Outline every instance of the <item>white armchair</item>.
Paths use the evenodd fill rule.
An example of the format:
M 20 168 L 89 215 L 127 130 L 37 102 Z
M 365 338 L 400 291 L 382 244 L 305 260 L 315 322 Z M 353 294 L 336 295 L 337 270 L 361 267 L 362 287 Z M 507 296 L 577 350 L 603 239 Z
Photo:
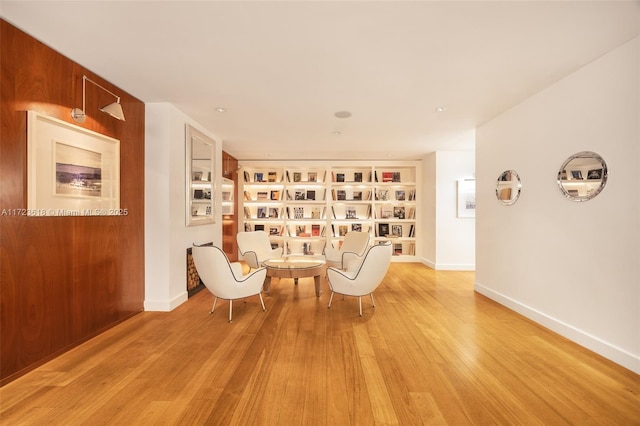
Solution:
M 347 270 L 343 270 L 333 267 L 327 268 L 327 277 L 331 291 L 332 291 L 328 306 L 330 308 L 335 293 L 351 296 L 357 296 L 359 300 L 359 313 L 362 317 L 362 306 L 361 297 L 369 294 L 371 298 L 372 306 L 375 307 L 373 293 L 382 281 L 385 276 L 390 264 L 392 255 L 392 245 L 388 243 L 383 245 L 375 245 L 369 248 L 362 261 L 356 260 L 347 265 Z
M 270 242 L 269 237 L 265 231 L 252 231 L 250 232 L 239 232 L 236 237 L 240 253 L 242 257 L 247 263 L 251 269 L 256 269 L 261 267 L 263 262 L 267 260 L 282 257 L 284 248 L 280 247 L 273 249 Z
M 355 258 L 362 257 L 366 251 L 369 245 L 369 232 L 346 232 L 341 248 L 327 247 L 325 249 L 325 255 L 327 263 L 327 266 L 341 269 L 345 269 L 348 263 Z
M 257 269 L 247 275 L 243 275 L 242 263 L 236 262 L 230 263 L 226 255 L 220 248 L 213 246 L 194 246 L 191 251 L 197 272 L 206 287 L 214 296 L 214 302 L 210 313 L 214 312 L 218 298 L 229 300 L 229 322 L 232 322 L 232 303 L 234 299 L 244 298 L 259 295 L 263 311 L 266 310 L 261 292 L 266 275 L 266 268 Z

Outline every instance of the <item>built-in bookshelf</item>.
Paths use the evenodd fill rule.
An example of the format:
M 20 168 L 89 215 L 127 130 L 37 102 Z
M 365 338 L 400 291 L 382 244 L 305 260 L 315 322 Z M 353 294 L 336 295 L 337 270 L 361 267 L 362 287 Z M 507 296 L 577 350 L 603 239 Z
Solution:
M 263 230 L 269 234 L 272 245 L 284 247 L 285 253 L 317 255 L 322 254 L 326 245 L 339 246 L 348 231 L 370 232 L 372 245 L 388 240 L 394 245 L 394 261 L 411 261 L 416 259 L 416 226 L 419 217 L 417 198 L 420 164 L 415 161 L 362 163 L 321 162 L 297 163 L 283 161 L 278 163 L 254 162 L 240 162 L 241 170 L 240 196 L 242 200 L 240 228 L 248 231 Z

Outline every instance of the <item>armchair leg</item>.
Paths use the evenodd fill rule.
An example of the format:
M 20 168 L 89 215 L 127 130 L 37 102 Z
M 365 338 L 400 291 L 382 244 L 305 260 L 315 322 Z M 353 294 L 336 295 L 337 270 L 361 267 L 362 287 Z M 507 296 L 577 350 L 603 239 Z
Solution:
M 331 306 L 332 301 L 334 294 L 333 290 L 331 293 L 330 299 L 328 304 L 328 308 L 332 307 Z
M 212 308 L 210 312 L 212 314 L 214 312 L 217 300 L 217 297 L 214 297 L 214 302 Z
M 374 300 L 373 293 L 370 293 L 371 302 L 373 307 L 375 307 L 376 306 Z
M 263 311 L 267 311 L 266 310 L 264 303 L 263 298 L 261 293 L 258 293 L 262 306 Z
M 359 314 L 361 318 L 362 316 L 362 305 L 361 296 L 358 296 L 359 304 Z
M 229 303 L 229 321 L 231 324 L 232 320 L 232 304 L 233 302 L 230 298 Z

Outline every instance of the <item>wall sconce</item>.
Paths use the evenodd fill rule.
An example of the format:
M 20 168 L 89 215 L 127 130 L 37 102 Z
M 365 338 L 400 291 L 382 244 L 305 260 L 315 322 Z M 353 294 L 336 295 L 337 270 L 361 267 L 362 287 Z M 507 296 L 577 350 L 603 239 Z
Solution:
M 71 115 L 74 120 L 79 123 L 83 123 L 86 118 L 85 108 L 86 94 L 85 90 L 86 88 L 86 81 L 89 81 L 101 89 L 115 97 L 116 101 L 100 108 L 99 109 L 104 112 L 119 120 L 125 121 L 123 110 L 120 104 L 120 97 L 108 90 L 89 78 L 85 75 L 83 75 L 83 79 L 82 92 L 83 94 L 82 109 L 76 108 L 72 108 Z

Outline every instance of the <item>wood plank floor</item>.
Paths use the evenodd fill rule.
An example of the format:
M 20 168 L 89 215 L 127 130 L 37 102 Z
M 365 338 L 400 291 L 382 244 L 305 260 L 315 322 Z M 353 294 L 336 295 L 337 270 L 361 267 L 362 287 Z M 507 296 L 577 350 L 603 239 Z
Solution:
M 418 264 L 395 263 L 376 293 L 376 309 L 363 297 L 363 317 L 358 316 L 357 299 L 336 296 L 331 310 L 326 307 L 329 296 L 327 282 L 323 282 L 324 293 L 316 299 L 312 279 L 274 281 L 270 295 L 265 297 L 266 313 L 261 310 L 257 296 L 234 304 L 234 322 L 227 323 L 228 301 L 219 301 L 215 314 L 208 314 L 213 297 L 204 290 L 171 313 L 143 312 L 0 389 L 0 422 L 4 425 L 74 424 L 145 425 L 156 424 L 179 425 L 432 425 L 551 425 L 572 424 L 625 425 L 640 424 L 640 377 L 527 320 L 473 291 L 474 273 L 434 271 Z

